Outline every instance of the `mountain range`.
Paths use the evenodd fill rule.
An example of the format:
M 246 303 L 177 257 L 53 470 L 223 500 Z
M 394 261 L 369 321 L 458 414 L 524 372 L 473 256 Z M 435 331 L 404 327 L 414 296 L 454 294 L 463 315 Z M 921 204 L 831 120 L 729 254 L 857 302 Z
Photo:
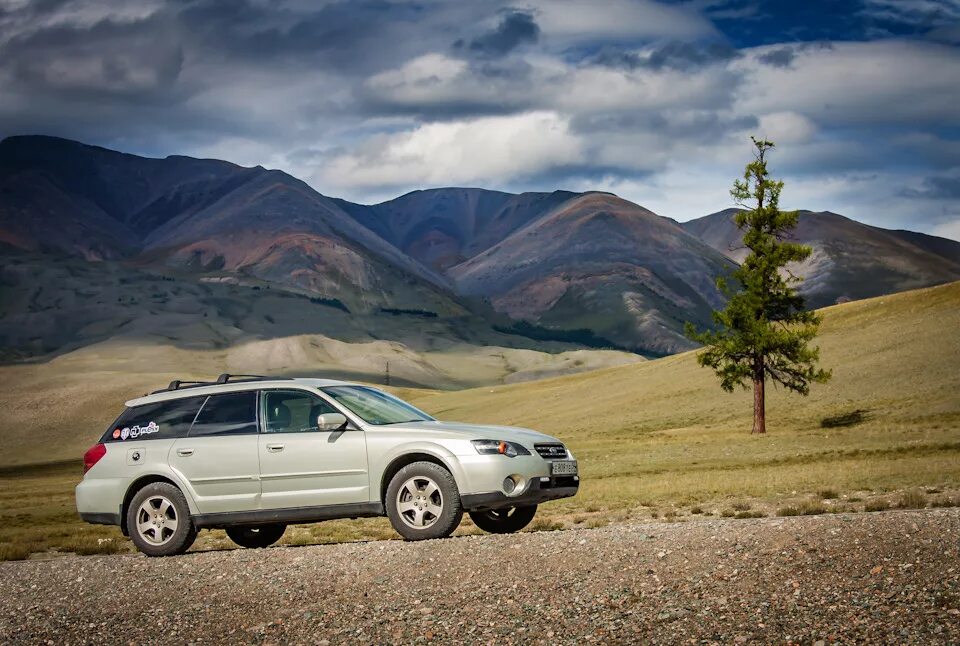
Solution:
M 709 326 L 711 310 L 724 304 L 713 280 L 732 271 L 743 256 L 731 209 L 681 224 L 607 192 L 562 192 L 513 194 L 473 188 L 444 188 L 416 191 L 377 205 L 361 205 L 322 195 L 286 172 L 189 157 L 146 158 L 47 136 L 16 136 L 0 141 L 0 252 L 4 257 L 0 344 L 28 356 L 52 352 L 81 338 L 92 341 L 141 325 L 130 312 L 111 317 L 102 284 L 109 273 L 120 305 L 157 287 L 152 279 L 176 282 L 178 292 L 152 298 L 150 311 L 167 313 L 175 301 L 186 320 L 204 311 L 210 323 L 200 335 L 217 344 L 246 333 L 265 336 L 314 331 L 389 340 L 406 320 L 421 332 L 464 337 L 488 329 L 475 340 L 525 336 L 542 343 L 604 345 L 651 355 L 669 354 L 692 347 L 682 333 L 684 321 Z M 960 243 L 919 233 L 878 229 L 832 213 L 801 212 L 796 238 L 815 247 L 811 259 L 794 270 L 808 278 L 802 287 L 811 305 L 818 306 L 960 279 Z M 243 314 L 224 319 L 224 312 L 246 311 L 248 300 L 270 290 L 307 299 L 323 316 L 300 312 L 283 326 L 266 310 L 253 323 Z M 249 290 L 228 295 L 209 291 L 219 283 Z M 123 293 L 123 273 L 140 286 L 139 294 Z M 97 292 L 97 308 L 76 294 Z M 176 301 L 185 294 L 194 294 L 193 301 Z

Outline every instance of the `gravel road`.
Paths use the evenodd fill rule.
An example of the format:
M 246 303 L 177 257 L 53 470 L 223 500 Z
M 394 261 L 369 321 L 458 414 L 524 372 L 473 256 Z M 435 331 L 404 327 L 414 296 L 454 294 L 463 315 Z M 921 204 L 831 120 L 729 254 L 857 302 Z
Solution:
M 137 556 L 92 556 L 0 564 L 0 643 L 215 643 L 230 642 L 340 644 L 345 643 L 770 643 L 960 643 L 960 509 L 946 509 L 748 520 L 700 520 L 670 524 L 627 524 L 598 529 L 465 537 L 417 543 L 397 541 L 194 553 L 166 560 Z

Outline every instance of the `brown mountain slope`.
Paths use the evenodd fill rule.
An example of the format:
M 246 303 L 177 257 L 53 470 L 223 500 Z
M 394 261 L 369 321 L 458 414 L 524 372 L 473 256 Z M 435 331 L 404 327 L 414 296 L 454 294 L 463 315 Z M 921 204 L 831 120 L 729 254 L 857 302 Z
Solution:
M 809 306 L 818 307 L 844 300 L 854 300 L 944 283 L 960 279 L 960 243 L 915 232 L 888 230 L 863 224 L 834 213 L 801 211 L 798 226 L 792 238 L 813 247 L 813 253 L 807 261 L 789 270 L 805 279 L 801 289 L 807 297 Z M 747 252 L 742 243 L 742 235 L 732 220 L 737 209 L 728 209 L 682 224 L 684 229 L 735 261 L 741 261 Z
M 91 260 L 127 259 L 142 267 L 169 267 L 205 278 L 221 278 L 232 274 L 307 290 L 325 298 L 338 299 L 353 310 L 374 311 L 381 307 L 420 309 L 441 314 L 463 314 L 465 310 L 455 300 L 444 280 L 350 217 L 335 202 L 286 174 L 261 168 L 244 168 L 225 162 L 174 156 L 163 159 L 144 158 L 50 137 L 11 137 L 0 142 L 0 240 L 20 250 L 58 252 Z
M 465 311 L 456 304 L 443 279 L 407 256 L 345 213 L 334 201 L 314 191 L 304 183 L 278 171 L 262 171 L 197 213 L 185 212 L 146 235 L 142 259 L 192 271 L 236 273 L 296 287 L 346 302 L 351 309 L 369 311 L 381 307 L 417 308 L 442 314 L 461 314 Z
M 137 250 L 141 234 L 185 208 L 193 208 L 219 192 L 217 188 L 230 178 L 251 171 L 226 162 L 178 157 L 163 159 L 144 158 L 54 137 L 36 136 L 18 136 L 0 140 L 0 233 L 7 242 L 19 248 L 55 250 L 92 259 L 124 257 Z
M 367 207 L 343 201 L 337 202 L 361 223 L 407 254 L 429 267 L 443 271 L 489 248 L 516 230 L 578 194 L 567 192 L 512 194 L 473 188 L 444 188 L 412 192 L 390 201 Z
M 450 269 L 460 294 L 489 296 L 495 308 L 512 316 L 562 328 L 588 328 L 617 344 L 660 355 L 692 347 L 682 334 L 683 323 L 688 320 L 703 325 L 709 321 L 711 309 L 723 302 L 714 285 L 714 278 L 733 269 L 732 262 L 685 232 L 673 222 L 632 203 L 607 193 L 592 193 L 573 198 L 482 253 Z

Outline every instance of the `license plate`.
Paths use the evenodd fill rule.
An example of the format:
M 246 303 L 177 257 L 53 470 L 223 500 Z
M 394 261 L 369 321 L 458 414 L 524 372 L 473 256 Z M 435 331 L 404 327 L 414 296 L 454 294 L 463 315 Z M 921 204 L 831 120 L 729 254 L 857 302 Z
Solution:
M 563 461 L 555 461 L 551 462 L 551 475 L 576 475 L 578 471 L 577 462 L 576 460 L 565 460 Z

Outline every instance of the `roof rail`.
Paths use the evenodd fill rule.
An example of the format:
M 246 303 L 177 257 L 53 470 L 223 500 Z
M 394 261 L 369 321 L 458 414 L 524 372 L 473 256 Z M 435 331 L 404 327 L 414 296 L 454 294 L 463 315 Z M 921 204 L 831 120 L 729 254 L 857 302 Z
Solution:
M 231 380 L 236 381 L 251 381 L 273 379 L 275 378 L 263 375 L 243 374 L 237 374 L 222 373 L 218 377 L 215 383 L 218 384 L 224 384 L 229 383 Z
M 237 374 L 221 373 L 215 381 L 193 381 L 177 380 L 171 381 L 166 388 L 153 391 L 149 394 L 155 394 L 191 388 L 206 386 L 220 385 L 232 383 L 268 380 L 288 380 L 292 377 L 273 377 L 261 375 Z

